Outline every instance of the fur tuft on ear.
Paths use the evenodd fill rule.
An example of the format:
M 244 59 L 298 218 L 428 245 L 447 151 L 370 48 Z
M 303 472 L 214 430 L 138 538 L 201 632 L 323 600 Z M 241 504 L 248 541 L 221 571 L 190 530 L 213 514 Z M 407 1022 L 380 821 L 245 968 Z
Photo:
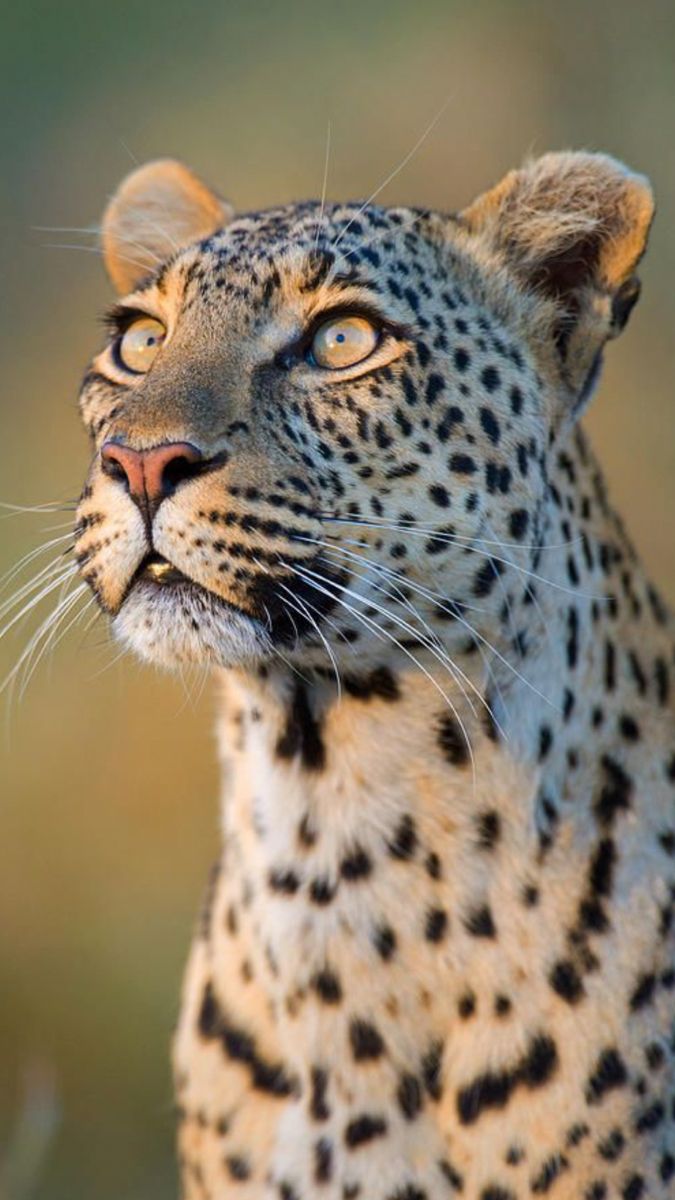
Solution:
M 118 293 L 123 294 L 132 290 L 172 254 L 193 242 L 208 236 L 229 223 L 233 215 L 233 209 L 212 191 L 185 166 L 176 160 L 160 159 L 142 165 L 125 178 L 105 210 L 102 225 L 102 244 L 107 271 Z
M 497 186 L 480 196 L 460 216 L 470 231 L 490 240 L 524 280 L 559 297 L 588 283 L 601 290 L 617 291 L 631 276 L 645 248 L 654 209 L 652 191 L 646 178 L 630 171 L 622 164 L 606 155 L 577 152 L 549 153 L 520 169 L 509 172 Z

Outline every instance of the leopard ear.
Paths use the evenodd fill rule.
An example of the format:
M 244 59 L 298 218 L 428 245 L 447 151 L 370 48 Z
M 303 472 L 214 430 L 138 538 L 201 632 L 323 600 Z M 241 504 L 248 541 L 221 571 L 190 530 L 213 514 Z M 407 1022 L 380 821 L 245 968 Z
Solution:
M 466 230 L 500 258 L 526 287 L 557 302 L 550 309 L 555 315 L 552 333 L 563 349 L 573 337 L 578 349 L 585 338 L 596 354 L 603 342 L 621 331 L 640 292 L 634 272 L 645 248 L 654 209 L 652 190 L 646 178 L 628 170 L 623 164 L 605 155 L 580 152 L 550 153 L 508 174 L 498 185 L 475 200 L 459 217 Z
M 210 235 L 227 224 L 233 217 L 233 209 L 214 193 L 185 166 L 176 160 L 160 159 L 142 165 L 125 178 L 105 210 L 102 225 L 102 246 L 107 271 L 118 293 L 123 294 L 132 290 L 167 258 L 190 243 Z

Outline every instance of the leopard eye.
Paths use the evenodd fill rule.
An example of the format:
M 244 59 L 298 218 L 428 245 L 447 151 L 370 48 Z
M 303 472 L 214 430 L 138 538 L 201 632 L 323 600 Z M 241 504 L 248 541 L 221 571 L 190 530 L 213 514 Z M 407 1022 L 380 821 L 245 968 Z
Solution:
M 352 366 L 364 360 L 373 352 L 379 341 L 379 333 L 371 321 L 362 316 L 350 315 L 333 318 L 327 321 L 319 327 L 311 343 L 311 360 L 318 366 L 334 370 Z
M 126 329 L 117 346 L 117 352 L 122 365 L 127 369 L 136 373 L 147 373 L 161 347 L 166 335 L 166 330 L 161 322 L 151 317 L 143 317 L 136 320 Z

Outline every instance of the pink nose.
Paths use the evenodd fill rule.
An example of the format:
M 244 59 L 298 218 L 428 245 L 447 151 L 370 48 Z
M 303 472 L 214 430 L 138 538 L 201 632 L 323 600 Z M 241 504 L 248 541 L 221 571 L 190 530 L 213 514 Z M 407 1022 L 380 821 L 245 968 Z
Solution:
M 105 443 L 100 451 L 104 473 L 125 483 L 131 496 L 140 506 L 154 511 L 167 496 L 171 495 L 179 484 L 198 475 L 203 456 L 198 448 L 187 442 L 166 443 L 140 452 L 111 440 Z

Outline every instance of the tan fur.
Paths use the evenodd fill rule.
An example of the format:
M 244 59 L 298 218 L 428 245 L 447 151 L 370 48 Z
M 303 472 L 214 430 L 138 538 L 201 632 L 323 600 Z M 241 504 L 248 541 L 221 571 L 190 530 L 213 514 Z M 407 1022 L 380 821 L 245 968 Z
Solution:
M 78 514 L 79 564 L 122 642 L 153 664 L 209 664 L 219 679 L 223 843 L 190 955 L 174 1047 L 182 1195 L 189 1200 L 636 1200 L 669 1200 L 675 1186 L 675 746 L 673 621 L 645 576 L 608 499 L 599 469 L 576 422 L 593 389 L 604 344 L 623 327 L 638 293 L 634 272 L 647 238 L 653 203 L 647 182 L 605 156 L 563 153 L 545 157 L 509 175 L 456 218 L 406 209 L 301 204 L 236 218 L 182 166 L 155 163 L 123 184 L 105 219 L 107 261 L 114 283 L 137 288 L 121 301 L 121 331 L 141 312 L 164 324 L 165 338 L 147 375 L 126 372 L 115 335 L 95 359 L 82 390 L 82 412 L 96 447 Z M 340 372 L 319 369 L 310 351 L 319 324 L 351 312 L 369 316 L 379 337 L 371 357 Z M 168 442 L 191 444 L 156 497 L 133 496 L 100 450 L 107 444 L 141 454 Z M 150 550 L 174 581 L 158 585 Z M 124 260 L 139 242 L 144 247 L 138 267 Z

